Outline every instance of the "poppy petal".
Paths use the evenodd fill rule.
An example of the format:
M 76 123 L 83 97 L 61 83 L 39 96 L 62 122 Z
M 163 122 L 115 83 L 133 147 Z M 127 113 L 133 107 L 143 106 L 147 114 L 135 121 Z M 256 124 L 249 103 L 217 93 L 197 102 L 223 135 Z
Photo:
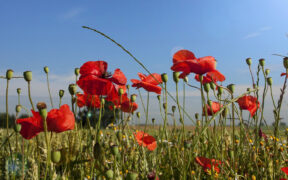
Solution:
M 101 75 L 106 73 L 108 65 L 105 61 L 89 61 L 85 63 L 81 66 L 80 70 L 80 74 L 85 76 L 86 75 L 94 75 L 100 77 L 101 77 Z
M 186 60 L 191 59 L 196 59 L 195 55 L 190 51 L 188 50 L 179 50 L 181 51 L 177 51 L 173 56 L 173 63 L 175 63 Z
M 113 76 L 111 76 L 113 77 L 109 79 L 114 83 L 118 85 L 125 85 L 127 82 L 127 80 L 124 74 L 120 69 L 116 69 L 114 72 Z
M 20 133 L 24 139 L 30 139 L 34 137 L 39 133 L 43 131 L 43 122 L 40 116 L 40 115 L 36 117 L 33 117 L 35 116 L 27 118 L 19 119 L 17 121 L 18 124 L 21 124 L 21 129 Z
M 288 174 L 288 167 L 284 167 L 280 169 L 283 171 L 287 176 Z

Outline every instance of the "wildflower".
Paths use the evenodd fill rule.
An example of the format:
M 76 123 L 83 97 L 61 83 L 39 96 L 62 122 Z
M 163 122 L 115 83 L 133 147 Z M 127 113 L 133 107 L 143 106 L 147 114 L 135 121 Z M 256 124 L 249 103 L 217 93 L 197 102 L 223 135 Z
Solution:
M 251 179 L 254 180 L 256 180 L 256 176 L 254 175 L 252 175 Z
M 253 117 L 255 113 L 260 106 L 259 102 L 258 102 L 257 98 L 249 95 L 246 95 L 242 97 L 237 100 L 237 102 L 239 105 L 240 109 L 244 110 L 248 110 L 250 112 L 251 116 L 252 117 Z
M 288 174 L 288 167 L 284 167 L 280 169 L 283 171 L 287 176 Z
M 239 140 L 237 138 L 235 141 L 236 144 L 239 144 Z
M 69 130 L 73 130 L 75 125 L 75 118 L 73 112 L 72 112 L 67 104 L 63 104 L 59 109 L 53 109 L 49 112 L 48 113 L 46 121 L 47 121 L 47 130 L 50 131 L 58 133 Z M 34 110 L 31 110 L 33 116 L 28 118 L 18 119 L 16 123 L 21 124 L 21 129 L 20 134 L 26 139 L 30 139 L 34 137 L 39 133 L 44 131 L 44 123 L 42 118 L 41 117 L 39 112 L 35 112 Z
M 196 157 L 195 161 L 201 166 L 202 166 L 204 171 L 206 171 L 206 172 L 211 170 L 212 167 L 214 171 L 218 173 L 220 172 L 220 169 L 218 168 L 219 164 L 223 163 L 222 162 L 218 160 L 205 158 L 206 157 Z
M 211 108 L 208 104 L 206 104 L 208 116 L 211 116 L 217 112 L 221 109 L 222 105 L 219 104 L 221 103 L 216 102 L 212 102 L 211 104 Z M 205 110 L 203 107 L 203 113 L 205 116 Z M 212 111 L 211 109 L 212 106 Z
M 77 99 L 77 104 L 79 108 L 80 106 L 80 108 L 84 106 L 90 107 L 93 108 L 100 108 L 100 103 L 101 105 L 100 101 L 99 96 L 95 95 L 91 95 L 84 93 L 85 94 L 78 93 L 77 95 L 76 93 Z
M 264 142 L 262 141 L 260 141 L 260 145 L 263 146 L 264 144 Z
M 193 169 L 191 172 L 191 175 L 195 175 L 195 171 Z
M 152 151 L 157 147 L 157 143 L 156 139 L 152 136 L 151 136 L 148 134 L 141 131 L 136 132 L 138 133 L 134 133 L 135 138 L 139 145 L 142 146 L 147 147 L 148 150 Z
M 217 83 L 217 81 L 223 82 L 225 80 L 225 76 L 218 71 L 216 70 L 209 72 L 204 76 L 203 77 L 202 83 L 204 84 L 212 82 L 215 83 L 216 86 L 218 86 Z M 198 74 L 195 75 L 195 81 L 196 79 L 199 83 L 200 81 L 200 75 Z
M 156 73 L 151 74 L 147 76 L 141 73 L 138 73 L 140 80 L 135 79 L 131 79 L 132 85 L 132 87 L 136 87 L 137 89 L 142 87 L 143 88 L 149 92 L 154 92 L 158 94 L 161 94 L 161 89 L 162 89 L 158 84 L 162 83 L 161 75 Z

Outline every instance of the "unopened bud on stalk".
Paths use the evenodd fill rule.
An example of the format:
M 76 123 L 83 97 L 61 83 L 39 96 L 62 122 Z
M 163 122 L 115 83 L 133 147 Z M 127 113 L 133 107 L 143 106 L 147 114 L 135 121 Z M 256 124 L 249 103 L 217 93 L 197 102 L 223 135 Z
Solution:
M 107 179 L 113 179 L 114 175 L 114 174 L 113 170 L 110 169 L 106 171 L 105 175 Z
M 23 74 L 25 80 L 28 82 L 32 81 L 32 72 L 30 71 L 25 71 Z
M 119 147 L 117 145 L 113 145 L 112 147 L 111 145 L 111 150 L 113 155 L 116 156 L 119 154 Z
M 131 102 L 135 102 L 137 97 L 137 95 L 136 94 L 132 94 L 130 98 L 131 98 Z
M 6 79 L 9 80 L 13 78 L 14 71 L 10 69 L 9 68 L 6 72 Z
M 140 112 L 137 112 L 136 115 L 139 119 L 141 116 Z
M 199 118 L 199 113 L 195 113 L 195 119 L 198 120 Z
M 179 77 L 180 73 L 178 72 L 173 72 L 173 79 L 175 83 L 178 83 L 179 81 Z
M 77 77 L 80 73 L 80 69 L 79 68 L 75 68 L 74 71 L 74 73 Z
M 17 113 L 21 112 L 22 108 L 22 106 L 20 105 L 16 105 L 16 108 L 15 109 Z
M 210 89 L 210 84 L 209 83 L 205 83 L 204 85 L 204 89 L 206 93 L 208 93 Z
M 216 88 L 216 86 L 214 82 L 211 82 L 209 83 L 212 90 L 215 90 Z
M 198 127 L 201 126 L 201 121 L 199 120 L 197 120 L 196 123 Z
M 59 89 L 59 96 L 61 99 L 64 95 L 65 91 L 61 89 L 60 91 Z
M 221 95 L 222 95 L 223 91 L 223 88 L 219 86 L 218 89 L 218 94 Z
M 264 67 L 265 65 L 265 59 L 261 58 L 259 61 L 260 66 Z
M 163 107 L 165 111 L 167 108 L 167 103 L 163 103 Z
M 266 69 L 265 71 L 265 75 L 268 76 L 270 73 L 270 69 Z
M 118 93 L 120 96 L 124 94 L 124 89 L 123 88 L 119 88 Z
M 232 93 L 232 95 L 235 91 L 235 85 L 233 84 L 229 84 L 227 87 Z
M 268 85 L 271 86 L 272 86 L 273 82 L 272 77 L 268 77 L 267 80 Z
M 183 80 L 184 80 L 185 83 L 188 83 L 188 76 L 185 76 Z
M 172 107 L 172 112 L 174 113 L 176 109 L 176 106 L 174 104 Z
M 59 163 L 61 159 L 61 152 L 59 151 L 52 151 L 51 154 L 51 161 L 54 163 Z
M 210 106 L 211 108 L 212 104 L 212 101 L 210 100 L 208 101 L 207 102 L 208 106 Z
M 157 98 L 160 102 L 161 98 L 161 95 L 157 95 Z
M 105 98 L 102 97 L 101 100 L 101 104 L 104 105 L 105 105 Z
M 249 67 L 252 63 L 252 59 L 251 58 L 247 58 L 246 61 L 246 62 Z
M 199 75 L 199 79 L 201 83 L 203 80 L 203 75 Z
M 45 102 L 41 102 L 37 103 L 37 108 L 42 118 L 45 119 L 47 116 L 47 107 Z
M 288 57 L 284 57 L 286 58 L 283 58 L 283 64 L 286 70 L 287 68 L 288 70 Z
M 44 71 L 47 75 L 49 73 L 49 69 L 46 65 L 44 68 Z
M 21 93 L 21 88 L 17 88 L 17 94 L 20 95 Z
M 162 73 L 164 74 L 161 74 L 161 78 L 164 83 L 168 82 L 168 75 L 166 73 Z
M 127 90 L 131 89 L 130 88 L 130 85 L 128 85 L 130 84 L 126 85 Z
M 77 86 L 74 84 L 70 84 L 68 89 L 70 94 L 72 95 L 72 96 L 76 94 L 77 90 Z
M 15 124 L 14 129 L 15 132 L 18 133 L 21 131 L 21 126 L 22 128 L 21 124 Z

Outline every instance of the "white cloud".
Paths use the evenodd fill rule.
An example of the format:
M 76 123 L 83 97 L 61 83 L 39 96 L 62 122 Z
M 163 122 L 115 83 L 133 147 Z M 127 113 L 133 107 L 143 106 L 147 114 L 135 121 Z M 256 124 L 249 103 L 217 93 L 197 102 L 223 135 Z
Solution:
M 250 33 L 243 37 L 245 38 L 242 39 L 248 39 L 257 37 L 261 35 L 263 35 L 261 34 L 265 31 L 268 31 L 272 29 L 272 27 L 268 26 L 264 26 L 266 27 L 262 27 L 258 29 L 258 31 Z
M 245 36 L 244 39 L 248 39 L 256 37 L 261 35 L 261 33 L 255 32 L 253 33 L 251 33 Z
M 83 8 L 73 8 L 75 9 L 70 9 L 70 10 L 66 12 L 61 15 L 60 16 L 61 19 L 70 19 L 78 16 L 85 11 L 84 10 Z

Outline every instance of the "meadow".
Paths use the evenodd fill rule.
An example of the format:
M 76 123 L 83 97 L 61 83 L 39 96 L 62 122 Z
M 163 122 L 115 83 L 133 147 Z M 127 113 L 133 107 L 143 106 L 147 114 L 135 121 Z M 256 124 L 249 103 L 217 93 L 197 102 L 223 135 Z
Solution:
M 252 85 L 239 95 L 235 95 L 236 84 L 231 84 L 225 81 L 225 77 L 216 67 L 216 61 L 213 56 L 197 57 L 189 50 L 184 49 L 176 52 L 171 60 L 171 69 L 161 75 L 156 72 L 151 73 L 141 62 L 119 43 L 100 31 L 87 27 L 82 27 L 91 30 L 106 38 L 119 47 L 143 68 L 143 72 L 138 73 L 139 79 L 128 80 L 121 68 L 113 70 L 109 69 L 109 61 L 88 61 L 79 68 L 75 68 L 75 82 L 69 85 L 66 90 L 59 90 L 60 104 L 54 104 L 50 93 L 49 76 L 49 67 L 42 68 L 47 78 L 47 86 L 50 102 L 33 102 L 31 92 L 32 71 L 25 71 L 22 76 L 16 77 L 11 69 L 7 70 L 6 75 L 0 77 L 6 80 L 6 116 L 0 131 L 0 179 L 110 179 L 117 180 L 126 179 L 130 180 L 143 179 L 153 180 L 158 179 L 239 179 L 285 179 L 288 175 L 287 147 L 288 129 L 281 127 L 281 113 L 284 108 L 283 102 L 287 85 L 288 67 L 288 57 L 283 57 L 283 83 L 279 97 L 273 97 L 273 79 L 269 76 L 270 72 L 269 67 L 265 67 L 265 58 L 258 61 L 248 58 L 244 60 L 251 75 L 247 79 Z M 9 82 L 14 78 L 20 78 L 27 82 L 27 89 L 17 89 L 19 100 L 15 107 L 15 112 L 9 112 Z M 194 107 L 185 107 L 185 90 L 192 88 L 200 92 L 201 104 L 201 111 L 192 115 L 189 111 Z M 265 103 L 268 98 L 272 99 L 273 111 L 268 113 L 274 114 L 273 127 L 267 124 L 264 114 Z M 21 106 L 20 97 L 22 91 L 27 91 L 30 102 L 30 107 Z M 151 94 L 155 94 L 159 103 L 159 109 L 150 109 Z M 162 120 L 162 124 L 155 124 L 155 120 L 148 114 L 157 110 Z M 71 104 L 62 104 L 61 100 L 64 95 L 71 97 Z M 175 88 L 175 96 L 167 90 L 167 84 L 172 84 Z M 140 125 L 134 125 L 141 117 L 145 117 L 145 123 Z M 198 84 L 190 84 L 188 77 L 196 79 Z M 251 67 L 251 63 L 259 63 L 255 72 Z M 193 125 L 186 126 L 183 119 L 189 119 Z M 168 79 L 168 73 L 173 73 L 173 79 Z M 130 93 L 132 88 L 137 90 L 137 94 Z M 15 120 L 11 120 L 10 114 L 15 114 Z M 168 104 L 168 99 L 172 100 L 174 104 Z M 144 110 L 142 114 L 138 111 L 140 107 Z M 174 123 L 168 125 L 168 119 Z M 260 92 L 260 84 L 264 85 Z M 29 116 L 19 116 L 24 113 Z M 264 78 L 264 82 L 259 81 Z

